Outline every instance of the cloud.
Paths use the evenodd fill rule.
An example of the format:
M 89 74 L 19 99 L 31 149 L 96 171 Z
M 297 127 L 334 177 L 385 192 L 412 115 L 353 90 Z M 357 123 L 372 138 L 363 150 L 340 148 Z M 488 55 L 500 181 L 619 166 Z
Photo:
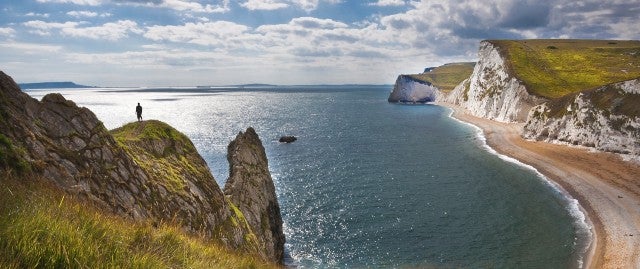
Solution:
M 9 43 L 0 43 L 1 48 L 18 50 L 22 53 L 28 54 L 43 53 L 50 53 L 59 52 L 62 50 L 62 46 L 49 45 L 29 43 L 11 42 Z
M 138 27 L 136 22 L 128 20 L 121 20 L 114 22 L 106 23 L 100 26 L 86 27 L 79 27 L 84 23 L 78 22 L 69 22 L 61 23 L 38 21 L 27 21 L 23 25 L 33 29 L 29 32 L 43 36 L 51 36 L 53 31 L 57 30 L 63 35 L 75 37 L 79 37 L 99 40 L 116 41 L 121 39 L 127 37 L 129 33 L 134 33 L 141 34 L 142 32 Z
M 38 17 L 47 18 L 51 15 L 47 13 L 40 13 L 28 12 L 30 13 L 26 13 L 25 16 L 30 17 Z
M 403 0 L 378 0 L 377 2 L 371 3 L 368 5 L 384 7 L 389 6 L 402 6 L 406 5 L 406 2 Z
M 227 21 L 217 21 L 213 22 L 187 23 L 183 25 L 173 26 L 159 26 L 159 25 L 148 27 L 144 37 L 155 41 L 167 41 L 183 43 L 188 43 L 207 46 L 223 46 L 236 37 L 242 36 L 249 28 L 247 26 Z
M 42 3 L 69 3 L 78 5 L 82 5 L 97 6 L 103 3 L 103 0 L 37 0 L 37 2 Z
M 274 10 L 281 9 L 289 7 L 289 4 L 285 2 L 287 1 L 271 0 L 248 0 L 245 2 L 239 5 L 249 10 Z
M 120 20 L 115 22 L 106 23 L 100 26 L 88 27 L 84 27 L 82 28 L 78 27 L 66 28 L 62 29 L 62 34 L 75 37 L 80 37 L 98 40 L 116 41 L 127 37 L 129 33 L 141 34 L 143 32 L 138 27 L 137 23 L 133 21 L 129 20 Z
M 73 17 L 80 18 L 84 17 L 88 18 L 97 17 L 109 17 L 113 14 L 109 13 L 100 13 L 89 11 L 70 11 L 66 13 L 66 14 Z
M 166 8 L 178 11 L 183 11 L 205 13 L 222 13 L 230 11 L 230 0 L 220 0 L 218 4 L 202 4 L 198 1 L 180 0 L 36 0 L 40 3 L 64 3 L 80 5 L 97 6 L 109 3 L 113 3 L 123 5 L 134 5 L 132 6 L 140 5 L 154 7 Z
M 310 12 L 317 9 L 321 1 L 320 0 L 246 0 L 239 5 L 249 10 L 275 10 L 287 8 L 292 7 L 296 7 L 305 10 L 306 12 Z M 330 4 L 334 4 L 341 3 L 343 0 L 325 0 L 321 2 L 324 2 Z
M 0 36 L 14 37 L 12 36 L 14 36 L 16 32 L 13 28 L 7 27 L 0 27 Z

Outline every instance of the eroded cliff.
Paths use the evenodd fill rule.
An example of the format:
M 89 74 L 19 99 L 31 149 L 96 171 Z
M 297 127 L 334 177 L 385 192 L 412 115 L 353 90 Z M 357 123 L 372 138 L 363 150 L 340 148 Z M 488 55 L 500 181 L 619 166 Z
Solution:
M 570 95 L 544 103 L 533 108 L 530 112 L 523 130 L 523 137 L 530 139 L 552 142 L 559 142 L 596 148 L 600 150 L 636 156 L 640 156 L 640 79 L 626 81 L 612 84 Z
M 478 53 L 478 61 L 470 77 L 459 85 L 449 94 L 439 100 L 457 105 L 467 109 L 475 116 L 481 117 L 503 122 L 525 122 L 529 111 L 532 107 L 546 101 L 546 99 L 529 94 L 525 86 L 513 73 L 510 69 L 508 60 L 504 57 L 504 53 L 500 51 L 500 48 L 489 41 L 481 41 Z
M 110 133 L 90 110 L 79 107 L 59 94 L 49 94 L 39 101 L 22 92 L 14 81 L 4 73 L 0 72 L 0 171 L 21 176 L 26 180 L 33 177 L 44 178 L 69 194 L 89 202 L 102 209 L 133 220 L 169 223 L 174 223 L 189 233 L 220 242 L 230 248 L 253 253 L 276 262 L 282 262 L 283 251 L 264 244 L 263 233 L 256 234 L 245 216 L 263 215 L 276 216 L 274 212 L 258 212 L 250 210 L 264 210 L 247 207 L 240 210 L 224 195 L 211 174 L 208 167 L 188 138 L 168 125 L 155 121 L 128 124 Z M 260 195 L 260 190 L 237 188 L 234 192 L 238 197 Z M 265 168 L 259 172 L 270 178 L 269 171 Z M 246 150 L 263 145 L 249 144 Z M 281 219 L 268 221 L 281 225 Z

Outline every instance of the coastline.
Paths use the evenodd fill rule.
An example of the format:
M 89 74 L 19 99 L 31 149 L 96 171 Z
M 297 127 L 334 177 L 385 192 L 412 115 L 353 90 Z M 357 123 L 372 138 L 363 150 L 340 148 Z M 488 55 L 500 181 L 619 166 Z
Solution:
M 549 143 L 524 140 L 520 135 L 523 124 L 499 122 L 470 115 L 465 109 L 448 103 L 438 102 L 434 104 L 452 109 L 452 117 L 480 128 L 486 140 L 486 145 L 501 155 L 507 156 L 532 167 L 546 178 L 559 186 L 577 201 L 577 207 L 586 215 L 584 221 L 591 226 L 591 241 L 582 260 L 582 268 L 634 268 L 640 266 L 640 165 L 624 160 L 619 156 L 611 153 L 593 152 L 587 149 Z

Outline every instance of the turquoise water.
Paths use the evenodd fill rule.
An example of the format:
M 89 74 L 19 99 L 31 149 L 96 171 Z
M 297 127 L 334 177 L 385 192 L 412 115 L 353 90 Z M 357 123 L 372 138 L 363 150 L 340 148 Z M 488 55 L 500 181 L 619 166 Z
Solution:
M 251 125 L 257 130 L 266 149 L 285 224 L 287 264 L 303 268 L 465 267 L 470 268 L 578 268 L 586 238 L 569 200 L 529 169 L 504 160 L 486 151 L 476 129 L 449 118 L 449 109 L 432 105 L 396 105 L 385 102 L 391 86 L 317 86 L 313 87 L 182 89 L 63 90 L 65 97 L 92 109 L 110 130 L 135 119 L 135 105 L 139 101 L 144 108 L 143 116 L 167 122 L 190 137 L 211 168 L 216 179 L 222 187 L 227 176 L 226 146 L 238 132 Z M 295 135 L 299 140 L 291 145 L 276 142 L 281 135 Z M 31 96 L 40 97 L 47 91 L 31 91 Z

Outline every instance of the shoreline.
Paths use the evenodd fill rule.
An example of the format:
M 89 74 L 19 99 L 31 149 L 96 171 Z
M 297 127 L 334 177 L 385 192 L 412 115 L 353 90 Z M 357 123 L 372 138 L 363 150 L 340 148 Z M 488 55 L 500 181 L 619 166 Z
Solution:
M 624 160 L 619 156 L 611 153 L 595 152 L 585 149 L 550 143 L 526 140 L 520 136 L 523 124 L 513 123 L 503 123 L 470 115 L 465 109 L 451 104 L 438 102 L 434 104 L 452 109 L 451 117 L 477 127 L 483 133 L 486 146 L 495 151 L 499 155 L 503 155 L 531 167 L 549 181 L 548 183 L 557 185 L 560 191 L 564 191 L 577 202 L 577 206 L 584 216 L 584 221 L 591 231 L 591 239 L 585 250 L 581 268 L 634 268 L 640 266 L 640 177 L 640 165 Z

